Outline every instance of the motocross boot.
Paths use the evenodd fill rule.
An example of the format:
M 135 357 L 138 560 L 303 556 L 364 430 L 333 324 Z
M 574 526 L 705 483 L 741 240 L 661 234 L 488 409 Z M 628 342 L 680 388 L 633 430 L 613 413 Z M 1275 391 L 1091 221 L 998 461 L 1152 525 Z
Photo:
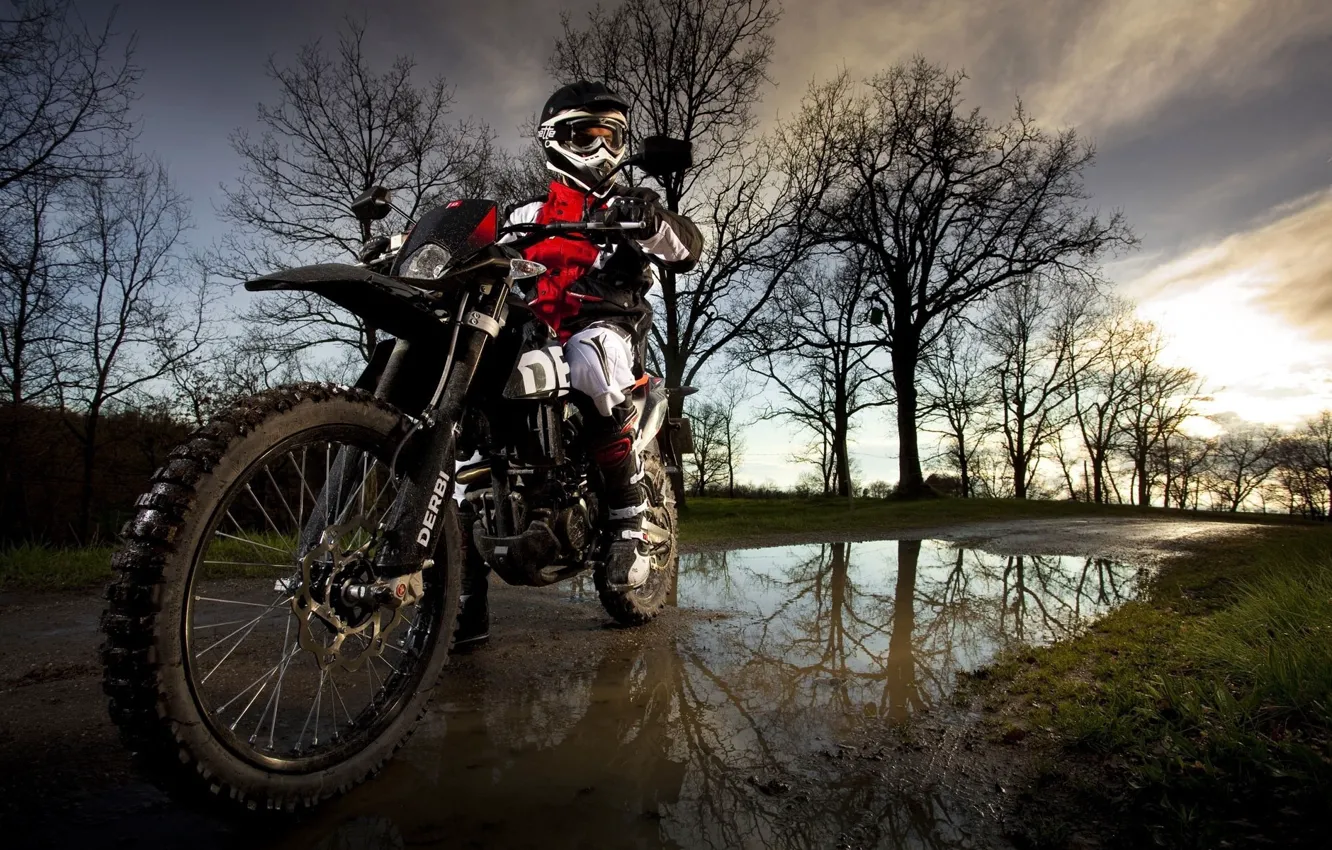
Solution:
M 606 503 L 608 521 L 604 533 L 603 542 L 607 556 L 607 581 L 615 589 L 630 589 L 642 585 L 650 575 L 651 559 L 643 524 L 649 506 L 643 481 L 645 474 L 640 453 L 636 451 L 637 413 L 631 401 L 627 399 L 614 407 L 610 417 L 597 417 L 596 427 L 600 432 L 592 437 L 593 458 L 600 469 L 604 486 L 601 494 Z
M 454 638 L 454 648 L 461 648 L 479 646 L 489 640 L 488 580 L 489 568 L 469 542 L 461 582 L 461 593 L 458 620 Z

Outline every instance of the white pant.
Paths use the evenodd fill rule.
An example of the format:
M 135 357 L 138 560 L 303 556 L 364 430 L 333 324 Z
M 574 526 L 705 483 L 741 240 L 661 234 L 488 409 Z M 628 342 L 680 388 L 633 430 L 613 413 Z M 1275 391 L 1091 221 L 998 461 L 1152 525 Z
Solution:
M 609 326 L 599 324 L 590 326 L 572 335 L 564 345 L 565 358 L 570 368 L 570 383 L 573 388 L 589 397 L 601 415 L 610 417 L 612 408 L 626 399 L 626 392 L 635 382 L 633 371 L 633 354 L 630 340 L 624 332 Z

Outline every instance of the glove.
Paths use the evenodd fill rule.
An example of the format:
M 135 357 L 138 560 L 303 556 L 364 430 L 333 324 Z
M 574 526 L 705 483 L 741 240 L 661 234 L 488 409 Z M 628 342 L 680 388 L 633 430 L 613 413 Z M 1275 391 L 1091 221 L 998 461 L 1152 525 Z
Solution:
M 612 199 L 605 216 L 605 222 L 614 224 L 634 222 L 642 223 L 642 227 L 629 232 L 636 238 L 641 240 L 650 238 L 656 234 L 661 225 L 660 195 L 647 187 L 634 187 L 627 189 Z

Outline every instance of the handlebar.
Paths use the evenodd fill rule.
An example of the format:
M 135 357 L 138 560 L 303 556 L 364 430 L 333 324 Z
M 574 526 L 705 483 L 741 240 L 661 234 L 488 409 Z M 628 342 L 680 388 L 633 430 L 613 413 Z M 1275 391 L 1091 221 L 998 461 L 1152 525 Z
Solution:
M 629 231 L 643 228 L 643 222 L 624 222 L 616 223 L 594 222 L 554 222 L 547 224 L 525 224 L 511 225 L 503 228 L 501 232 L 512 232 L 535 233 L 548 231 L 553 232 Z

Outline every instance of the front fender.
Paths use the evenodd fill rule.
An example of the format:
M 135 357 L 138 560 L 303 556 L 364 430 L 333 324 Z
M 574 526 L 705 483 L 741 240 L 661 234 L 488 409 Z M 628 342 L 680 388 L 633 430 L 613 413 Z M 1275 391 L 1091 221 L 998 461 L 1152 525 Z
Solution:
M 397 279 L 373 272 L 363 267 L 336 263 L 329 263 L 294 268 L 274 273 L 246 282 L 245 289 L 254 292 L 283 291 L 307 291 L 320 296 L 344 308 L 363 319 L 370 325 L 400 339 L 417 340 L 438 340 L 442 327 L 450 318 L 439 307 L 438 294 L 426 291 Z

